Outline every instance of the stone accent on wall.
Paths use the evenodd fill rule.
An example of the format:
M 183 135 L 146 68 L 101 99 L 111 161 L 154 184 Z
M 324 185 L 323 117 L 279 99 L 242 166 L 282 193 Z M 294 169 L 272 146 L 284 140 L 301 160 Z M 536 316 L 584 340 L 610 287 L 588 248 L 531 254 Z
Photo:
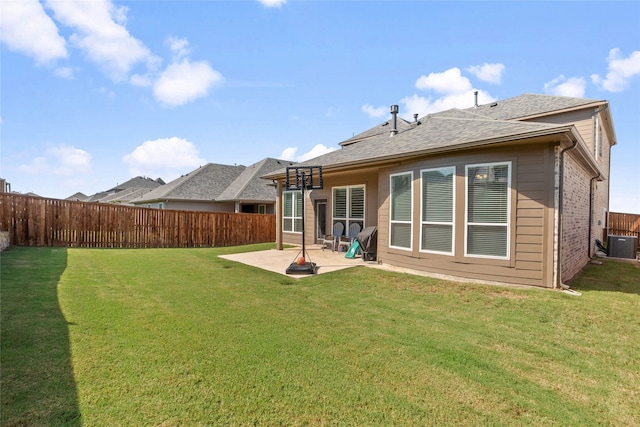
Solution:
M 10 246 L 10 239 L 9 232 L 7 231 L 2 231 L 4 232 L 0 232 L 0 251 L 3 251 Z

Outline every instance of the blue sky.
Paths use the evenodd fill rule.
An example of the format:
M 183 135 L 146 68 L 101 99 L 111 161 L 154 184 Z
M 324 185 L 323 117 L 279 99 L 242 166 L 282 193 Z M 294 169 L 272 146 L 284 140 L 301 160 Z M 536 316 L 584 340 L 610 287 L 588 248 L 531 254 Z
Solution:
M 338 143 L 389 118 L 389 105 L 397 103 L 404 118 L 455 107 L 472 107 L 474 90 L 480 91 L 480 104 L 532 92 L 610 100 L 618 143 L 612 150 L 611 211 L 640 212 L 640 2 L 561 2 L 221 1 L 109 1 L 3 0 L 0 4 L 1 72 L 0 88 L 1 176 L 10 182 L 14 191 L 64 199 L 78 191 L 90 195 L 139 175 L 171 180 L 208 162 L 249 165 L 269 156 L 301 161 L 338 148 Z

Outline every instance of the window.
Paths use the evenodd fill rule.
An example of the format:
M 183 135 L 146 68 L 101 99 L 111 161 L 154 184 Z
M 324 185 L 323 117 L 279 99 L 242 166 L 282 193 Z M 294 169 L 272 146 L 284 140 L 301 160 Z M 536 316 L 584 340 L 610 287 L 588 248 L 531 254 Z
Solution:
M 364 227 L 365 207 L 365 188 L 362 184 L 357 186 L 339 187 L 333 187 L 333 222 L 334 226 L 338 222 L 342 222 L 344 227 L 345 236 L 351 224 L 356 223 L 360 225 L 361 231 Z
M 302 231 L 302 193 L 298 191 L 287 191 L 283 193 L 283 231 L 301 233 Z
M 258 207 L 258 213 L 261 214 L 266 214 L 266 205 L 264 204 L 259 204 Z
M 454 187 L 455 167 L 445 167 L 447 168 L 431 169 L 421 171 L 422 186 L 421 211 L 421 250 L 425 252 L 441 253 L 453 255 L 454 251 L 453 241 L 454 227 Z
M 390 247 L 405 249 L 412 249 L 412 190 L 413 172 L 390 175 L 391 199 L 390 226 Z
M 470 165 L 466 166 L 467 195 L 465 255 L 501 259 L 509 259 L 510 241 L 510 198 L 511 176 L 511 162 Z

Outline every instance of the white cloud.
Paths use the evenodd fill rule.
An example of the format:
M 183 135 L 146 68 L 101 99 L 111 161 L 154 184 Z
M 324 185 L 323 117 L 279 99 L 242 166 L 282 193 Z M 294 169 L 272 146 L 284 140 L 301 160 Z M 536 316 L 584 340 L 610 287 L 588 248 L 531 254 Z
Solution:
M 168 38 L 165 42 L 173 53 L 176 60 L 178 60 L 186 56 L 190 53 L 191 49 L 189 47 L 189 41 L 185 38 L 172 37 Z
M 332 147 L 328 147 L 322 144 L 317 144 L 309 151 L 305 153 L 298 156 L 296 155 L 298 151 L 298 147 L 289 147 L 284 150 L 279 157 L 280 159 L 285 160 L 298 162 L 302 162 L 319 156 L 337 150 L 336 148 Z
M 73 32 L 69 37 L 70 45 L 84 51 L 88 60 L 96 64 L 114 81 L 127 81 L 134 87 L 152 87 L 155 98 L 163 104 L 174 106 L 183 105 L 208 94 L 211 88 L 222 83 L 222 75 L 205 61 L 191 61 L 188 57 L 191 51 L 188 39 L 171 36 L 165 41 L 173 55 L 171 63 L 160 73 L 162 59 L 152 54 L 145 44 L 130 34 L 126 27 L 128 7 L 115 7 L 111 0 L 43 0 L 47 8 L 52 11 L 54 20 L 50 18 L 37 0 L 20 0 L 10 1 L 2 0 L 0 4 L 1 19 L 0 24 L 0 39 L 11 49 L 35 58 L 38 64 L 45 64 L 68 56 L 65 38 L 59 36 L 56 22 L 68 28 Z M 74 71 L 73 67 L 56 67 L 53 74 L 69 79 L 73 78 Z M 283 2 L 270 2 L 271 5 L 281 5 Z
M 170 64 L 155 83 L 153 90 L 156 99 L 165 104 L 172 106 L 177 106 L 185 104 L 199 98 L 207 95 L 209 91 L 213 86 L 222 84 L 223 78 L 221 74 L 215 70 L 205 61 L 195 62 L 191 62 L 187 59 L 183 59 L 182 62 Z
M 271 8 L 272 7 L 280 7 L 288 1 L 286 0 L 258 0 L 263 6 Z
M 94 1 L 76 0 L 59 1 L 47 0 L 46 5 L 54 11 L 54 18 L 59 22 L 74 29 L 78 32 L 71 35 L 70 40 L 76 46 L 85 51 L 90 60 L 101 66 L 108 75 L 116 81 L 125 80 L 131 70 L 137 63 L 146 62 L 148 67 L 153 67 L 158 61 L 141 41 L 131 36 L 123 25 L 126 21 L 127 7 L 115 8 L 110 0 L 98 0 Z
M 285 149 L 284 149 L 281 154 L 278 158 L 283 159 L 281 160 L 295 161 L 296 157 L 296 152 L 297 154 L 298 148 L 296 147 L 289 147 Z
M 486 63 L 480 66 L 471 66 L 467 68 L 467 71 L 476 76 L 479 80 L 493 84 L 500 84 L 505 68 L 504 64 L 498 63 L 490 64 Z
M 592 82 L 610 92 L 620 92 L 628 88 L 629 80 L 635 76 L 640 75 L 640 51 L 634 51 L 627 58 L 623 57 L 619 48 L 615 48 L 610 50 L 607 60 L 608 64 L 608 73 L 603 80 L 597 73 L 591 76 Z
M 57 26 L 46 13 L 40 3 L 36 0 L 4 1 L 0 2 L 0 40 L 8 46 L 11 50 L 20 52 L 33 58 L 40 65 L 50 63 L 59 59 L 66 58 L 68 54 L 64 38 L 59 35 Z
M 586 81 L 581 77 L 574 77 L 566 78 L 563 74 L 544 84 L 544 88 L 545 92 L 553 95 L 573 97 L 583 97 L 585 93 Z
M 148 73 L 143 75 L 139 74 L 135 74 L 130 77 L 129 82 L 131 85 L 139 87 L 149 87 L 153 85 L 153 76 Z
M 416 94 L 402 98 L 400 102 L 405 107 L 400 109 L 399 116 L 411 122 L 415 113 L 421 116 L 454 108 L 469 108 L 474 106 L 475 98 L 474 92 L 478 90 L 478 104 L 484 104 L 493 102 L 497 99 L 484 90 L 475 89 L 468 78 L 464 76 L 458 67 L 454 67 L 442 72 L 433 72 L 427 75 L 420 76 L 415 83 L 415 88 L 436 93 L 438 96 L 423 96 Z M 499 83 L 505 68 L 503 64 L 485 64 L 481 66 L 471 66 L 466 69 L 481 80 Z M 369 104 L 364 104 L 361 110 L 372 117 L 384 117 L 388 112 L 388 107 L 375 108 Z
M 175 137 L 145 141 L 130 153 L 123 156 L 123 161 L 129 165 L 129 169 L 132 176 L 163 176 L 165 177 L 177 175 L 176 171 L 182 171 L 186 168 L 195 168 L 207 162 L 199 157 L 199 153 L 194 144 L 184 139 Z
M 466 92 L 472 89 L 472 85 L 467 77 L 462 76 L 459 68 L 455 67 L 440 73 L 431 73 L 427 76 L 422 75 L 416 82 L 415 85 L 416 89 L 432 90 L 438 93 L 450 94 Z
M 390 112 L 389 107 L 384 106 L 378 107 L 374 107 L 370 104 L 366 104 L 361 107 L 362 111 L 369 115 L 370 117 L 375 118 L 380 118 L 386 115 Z
M 49 146 L 46 150 L 46 155 L 34 158 L 30 163 L 19 165 L 18 169 L 23 172 L 30 174 L 36 174 L 60 176 L 71 176 L 80 173 L 85 173 L 91 171 L 91 162 L 92 156 L 84 150 L 63 144 Z
M 405 106 L 400 112 L 400 116 L 407 120 L 411 120 L 415 112 L 420 116 L 441 111 L 457 108 L 463 109 L 473 107 L 475 100 L 474 90 L 469 90 L 465 92 L 448 94 L 435 99 L 427 98 L 415 94 L 404 98 L 400 102 Z M 480 105 L 493 102 L 497 99 L 493 97 L 487 92 L 482 90 L 478 90 L 478 102 Z
M 70 67 L 59 67 L 54 70 L 54 74 L 60 77 L 67 79 L 73 79 L 74 75 L 73 69 Z

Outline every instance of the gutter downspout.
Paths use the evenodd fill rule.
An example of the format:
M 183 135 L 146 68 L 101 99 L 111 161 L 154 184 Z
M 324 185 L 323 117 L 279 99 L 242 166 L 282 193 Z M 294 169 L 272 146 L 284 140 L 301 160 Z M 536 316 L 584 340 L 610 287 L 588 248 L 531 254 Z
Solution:
M 590 189 L 589 212 L 589 222 L 588 245 L 587 250 L 588 254 L 588 258 L 592 258 L 591 249 L 592 245 L 591 242 L 592 238 L 593 218 L 593 202 L 594 192 L 593 185 L 595 180 L 601 177 L 601 175 L 599 172 L 597 175 L 591 178 L 590 183 Z
M 575 148 L 579 142 L 575 139 L 572 146 L 562 149 L 559 154 L 559 180 L 558 221 L 558 236 L 557 259 L 557 268 L 558 268 L 555 287 L 556 289 L 561 288 L 568 288 L 568 286 L 562 283 L 562 242 L 563 236 L 562 232 L 563 216 L 563 201 L 564 179 L 564 156 L 565 152 Z

